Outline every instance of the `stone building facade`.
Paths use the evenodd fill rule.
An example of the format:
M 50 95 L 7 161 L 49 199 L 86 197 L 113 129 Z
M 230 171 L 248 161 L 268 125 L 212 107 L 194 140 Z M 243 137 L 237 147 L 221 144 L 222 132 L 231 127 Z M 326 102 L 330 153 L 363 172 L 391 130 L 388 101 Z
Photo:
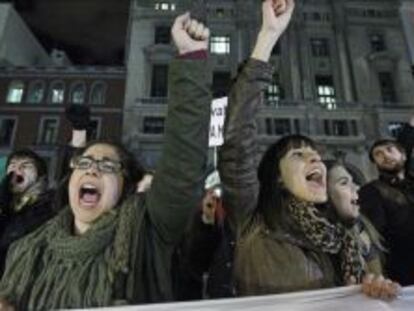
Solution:
M 275 68 L 274 82 L 266 92 L 267 103 L 260 109 L 258 120 L 262 150 L 283 135 L 293 133 L 309 135 L 324 145 L 326 158 L 346 157 L 347 161 L 355 166 L 355 173 L 366 179 L 373 178 L 375 170 L 368 160 L 367 151 L 374 140 L 380 137 L 395 136 L 402 122 L 407 121 L 410 114 L 414 113 L 414 82 L 411 74 L 406 42 L 399 13 L 401 3 L 397 1 L 371 0 L 297 0 L 293 21 L 273 52 L 271 61 Z M 167 0 L 159 1 L 136 0 L 131 3 L 131 13 L 127 43 L 127 81 L 125 99 L 123 133 L 125 142 L 150 166 L 155 166 L 162 145 L 166 106 L 168 64 L 176 54 L 170 42 L 169 27 L 177 14 L 189 8 L 190 1 Z M 250 55 L 260 23 L 260 0 L 206 0 L 197 2 L 203 6 L 211 32 L 210 52 L 214 66 L 213 93 L 217 97 L 225 95 L 239 64 Z

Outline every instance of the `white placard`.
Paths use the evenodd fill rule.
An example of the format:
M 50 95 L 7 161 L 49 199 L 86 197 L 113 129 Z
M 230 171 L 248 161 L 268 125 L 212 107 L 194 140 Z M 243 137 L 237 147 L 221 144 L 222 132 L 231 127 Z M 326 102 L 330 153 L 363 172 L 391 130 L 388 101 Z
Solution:
M 360 286 L 346 287 L 304 292 L 299 292 L 286 294 L 230 299 L 209 300 L 189 302 L 146 305 L 137 306 L 105 308 L 105 311 L 174 311 L 178 310 L 183 311 L 333 311 L 398 311 L 410 311 L 414 310 L 414 287 L 404 288 L 400 297 L 392 302 L 369 298 L 362 294 Z M 101 310 L 99 309 L 88 309 L 91 310 Z
M 210 130 L 209 133 L 209 147 L 215 147 L 223 145 L 223 133 L 226 110 L 228 102 L 227 96 L 222 98 L 216 99 L 212 101 L 211 110 Z

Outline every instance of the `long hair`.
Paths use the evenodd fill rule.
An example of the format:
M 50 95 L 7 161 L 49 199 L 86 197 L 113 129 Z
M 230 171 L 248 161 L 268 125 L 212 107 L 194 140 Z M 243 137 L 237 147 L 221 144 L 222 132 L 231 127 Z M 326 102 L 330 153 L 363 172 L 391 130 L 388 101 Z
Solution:
M 262 217 L 266 225 L 274 230 L 276 223 L 277 222 L 281 221 L 282 215 L 286 201 L 291 194 L 289 192 L 283 185 L 281 181 L 280 162 L 283 157 L 287 154 L 289 150 L 302 147 L 310 147 L 316 150 L 316 145 L 313 140 L 305 136 L 299 135 L 290 135 L 283 137 L 269 147 L 261 159 L 258 170 L 258 177 L 260 185 L 258 203 L 256 213 Z
M 328 195 L 328 202 L 324 204 L 326 214 L 329 219 L 334 222 L 340 222 L 346 225 L 352 225 L 359 221 L 366 231 L 371 241 L 375 246 L 378 250 L 383 251 L 387 251 L 386 250 L 383 244 L 383 238 L 367 218 L 360 214 L 358 218 L 350 221 L 342 218 L 337 211 L 330 197 Z M 355 175 L 350 167 L 351 165 L 341 160 L 327 160 L 323 162 L 327 168 L 327 179 L 329 180 L 330 171 L 336 167 L 342 167 L 346 169 L 356 183 L 358 184 L 358 176 Z M 329 188 L 329 181 L 328 186 Z
M 114 148 L 120 159 L 124 180 L 124 187 L 119 202 L 121 202 L 127 197 L 136 192 L 137 183 L 143 178 L 145 171 L 142 165 L 135 159 L 134 155 L 121 144 L 116 142 L 100 140 L 89 142 L 84 148 L 80 148 L 74 153 L 73 157 L 80 156 L 90 148 L 96 145 L 107 145 Z M 72 170 L 70 170 L 58 185 L 57 190 L 56 199 L 60 207 L 68 204 L 68 190 L 70 177 L 72 173 Z

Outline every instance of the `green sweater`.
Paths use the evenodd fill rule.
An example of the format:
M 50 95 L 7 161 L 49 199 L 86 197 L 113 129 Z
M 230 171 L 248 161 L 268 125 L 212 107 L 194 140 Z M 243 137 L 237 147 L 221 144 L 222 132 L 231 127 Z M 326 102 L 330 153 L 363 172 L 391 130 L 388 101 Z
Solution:
M 192 209 L 200 200 L 202 181 L 207 161 L 208 135 L 210 108 L 210 84 L 211 74 L 207 60 L 175 60 L 170 67 L 170 98 L 164 148 L 151 189 L 145 196 L 133 196 L 128 198 L 112 211 L 100 217 L 90 230 L 81 236 L 72 236 L 73 217 L 69 208 L 64 209 L 59 215 L 37 230 L 12 246 L 8 255 L 5 273 L 0 283 L 0 297 L 7 300 L 20 310 L 41 310 L 63 308 L 81 308 L 166 301 L 172 299 L 171 278 L 171 257 L 175 245 L 180 239 Z

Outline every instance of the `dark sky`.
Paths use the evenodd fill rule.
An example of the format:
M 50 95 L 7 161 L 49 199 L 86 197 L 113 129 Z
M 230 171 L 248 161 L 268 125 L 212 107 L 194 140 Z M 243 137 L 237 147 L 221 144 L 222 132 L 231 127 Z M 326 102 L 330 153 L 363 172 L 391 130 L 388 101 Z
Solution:
M 127 30 L 130 0 L 13 0 L 15 7 L 39 40 L 49 51 L 53 48 L 65 50 L 74 64 L 109 65 L 122 65 L 124 61 L 124 49 Z

